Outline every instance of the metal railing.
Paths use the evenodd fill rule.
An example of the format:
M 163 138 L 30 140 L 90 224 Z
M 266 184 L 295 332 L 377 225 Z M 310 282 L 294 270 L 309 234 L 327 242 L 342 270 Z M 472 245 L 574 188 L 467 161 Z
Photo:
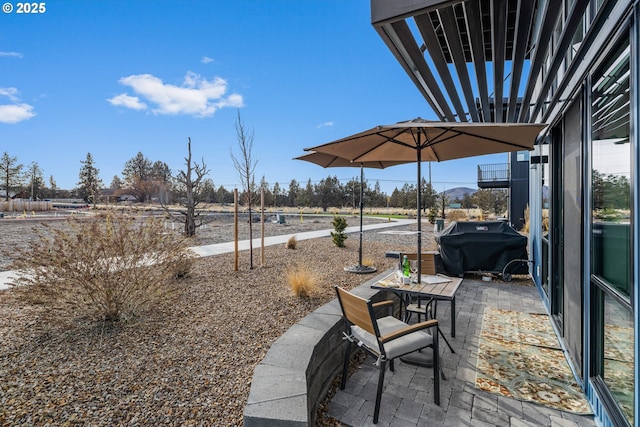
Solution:
M 503 181 L 509 181 L 510 177 L 509 163 L 501 163 L 499 164 L 485 164 L 477 166 L 478 178 L 478 183 L 486 182 Z

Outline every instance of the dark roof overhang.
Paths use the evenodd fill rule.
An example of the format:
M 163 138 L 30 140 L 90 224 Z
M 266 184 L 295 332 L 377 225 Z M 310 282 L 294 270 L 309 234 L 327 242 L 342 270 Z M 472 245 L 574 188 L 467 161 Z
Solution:
M 566 15 L 561 34 L 554 34 L 563 2 L 556 0 L 469 0 L 465 1 L 427 0 L 371 0 L 371 14 L 372 24 L 390 50 L 440 119 L 446 121 L 499 122 L 527 122 L 539 112 L 544 99 L 533 99 L 536 85 L 553 39 L 555 48 L 543 77 L 555 76 L 590 0 L 575 0 Z M 552 84 L 553 78 L 545 78 L 540 86 L 546 90 Z

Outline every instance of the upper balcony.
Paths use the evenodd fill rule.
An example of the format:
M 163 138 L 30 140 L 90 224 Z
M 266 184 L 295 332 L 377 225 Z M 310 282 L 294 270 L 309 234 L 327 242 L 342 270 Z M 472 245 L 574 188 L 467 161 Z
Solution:
M 498 164 L 490 164 L 478 165 L 477 169 L 478 173 L 478 180 L 477 184 L 480 189 L 499 188 L 509 188 L 510 184 L 510 171 L 508 163 L 500 163 Z

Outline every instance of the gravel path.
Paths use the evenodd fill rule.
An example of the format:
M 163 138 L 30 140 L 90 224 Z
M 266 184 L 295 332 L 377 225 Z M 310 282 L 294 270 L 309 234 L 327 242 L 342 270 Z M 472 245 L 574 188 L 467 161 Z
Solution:
M 38 321 L 38 308 L 24 306 L 11 291 L 0 292 L 0 426 L 29 425 L 213 425 L 217 426 L 242 425 L 242 415 L 255 365 L 263 358 L 272 342 L 297 321 L 317 307 L 334 298 L 334 285 L 352 288 L 369 279 L 369 275 L 356 275 L 344 272 L 343 267 L 355 264 L 358 256 L 358 234 L 350 234 L 345 248 L 336 248 L 329 237 L 300 241 L 295 251 L 276 246 L 265 248 L 266 266 L 248 270 L 248 251 L 240 254 L 240 272 L 233 271 L 233 253 L 198 259 L 190 277 L 177 283 L 179 298 L 168 310 L 130 323 L 116 326 L 98 325 L 67 329 Z M 393 260 L 383 257 L 386 250 L 415 250 L 415 236 L 389 233 L 364 232 L 364 258 L 371 260 L 380 271 L 395 265 Z M 300 265 L 308 265 L 319 277 L 319 290 L 312 298 L 300 298 L 293 296 L 286 282 L 286 271 Z M 287 225 L 266 223 L 266 235 L 288 234 L 314 229 L 331 229 L 331 218 L 305 217 L 303 221 L 287 218 Z M 6 249 L 32 237 L 31 230 L 35 223 L 0 221 L 1 245 Z M 233 225 L 220 219 L 213 222 L 199 233 L 197 245 L 229 240 L 233 235 Z M 424 250 L 435 248 L 431 226 L 425 223 Z M 358 217 L 348 217 L 349 226 L 358 224 Z M 259 265 L 259 249 L 254 251 L 254 265 Z M 259 224 L 254 224 L 254 237 L 259 237 Z M 415 225 L 392 229 L 413 230 Z M 246 233 L 247 223 L 240 226 Z

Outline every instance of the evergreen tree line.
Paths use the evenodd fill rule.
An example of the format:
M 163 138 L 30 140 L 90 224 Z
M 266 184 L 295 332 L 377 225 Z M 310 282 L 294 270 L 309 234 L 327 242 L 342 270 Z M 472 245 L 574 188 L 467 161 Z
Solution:
M 70 190 L 58 188 L 52 175 L 46 184 L 43 172 L 37 163 L 33 162 L 26 168 L 5 151 L 0 159 L 0 192 L 7 201 L 10 196 L 35 200 L 59 198 L 80 198 L 89 203 L 112 202 L 125 199 L 143 203 L 157 202 L 165 205 L 176 202 L 185 191 L 165 162 L 151 160 L 140 152 L 124 164 L 121 175 L 115 175 L 107 187 L 103 184 L 91 152 L 81 162 L 77 187 Z M 355 178 L 343 183 L 335 176 L 330 175 L 314 184 L 310 179 L 303 185 L 293 178 L 285 188 L 277 182 L 270 184 L 263 175 L 259 184 L 251 183 L 251 192 L 257 194 L 264 191 L 265 205 L 271 207 L 318 207 L 325 211 L 331 207 L 358 208 L 360 203 L 361 185 L 360 180 Z M 438 194 L 423 177 L 421 184 L 422 211 L 441 210 L 450 203 L 457 202 L 465 209 L 479 207 L 485 212 L 499 214 L 506 209 L 507 193 L 503 190 L 479 190 L 472 195 L 467 195 L 461 200 L 449 200 L 443 193 Z M 378 181 L 371 187 L 366 180 L 362 185 L 365 206 L 369 208 L 383 207 L 417 209 L 417 185 L 406 183 L 400 188 L 395 188 L 390 195 L 382 191 Z M 214 184 L 213 180 L 205 179 L 200 187 L 198 200 L 207 203 L 233 204 L 233 191 Z M 242 203 L 246 198 L 246 190 L 242 190 L 239 199 Z

